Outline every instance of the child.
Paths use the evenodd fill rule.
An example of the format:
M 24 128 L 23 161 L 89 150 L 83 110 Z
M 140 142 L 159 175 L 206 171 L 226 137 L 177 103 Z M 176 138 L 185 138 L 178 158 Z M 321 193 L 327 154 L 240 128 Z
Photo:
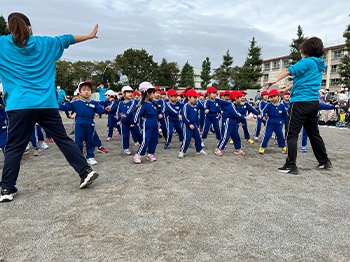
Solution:
M 119 104 L 117 113 L 118 123 L 121 128 L 122 147 L 124 150 L 124 154 L 131 155 L 129 148 L 130 132 L 132 133 L 133 137 L 135 137 L 137 142 L 141 143 L 142 139 L 142 135 L 138 126 L 134 124 L 133 117 L 133 112 L 137 106 L 139 101 L 132 99 L 133 95 L 133 89 L 129 86 L 124 86 L 122 89 L 123 96 L 124 96 L 122 100 Z
M 37 137 L 39 142 L 42 142 L 41 147 L 44 149 L 48 149 L 49 147 L 45 141 L 44 135 L 42 129 L 38 123 L 36 123 L 35 127 L 37 135 Z
M 268 91 L 264 90 L 265 91 L 261 92 L 261 100 L 258 104 L 258 109 L 259 115 L 262 115 L 262 112 L 263 110 L 267 104 L 268 95 L 269 95 Z M 263 123 L 266 127 L 266 121 L 262 118 L 257 118 L 256 125 L 255 135 L 254 140 L 258 141 L 261 129 L 261 124 Z
M 204 94 L 200 92 L 199 94 L 198 92 L 199 96 L 199 97 L 197 101 L 199 112 L 199 123 L 200 131 L 202 131 L 204 126 L 204 121 L 205 117 L 204 110 L 204 102 L 205 102 L 204 98 Z
M 115 92 L 111 90 L 109 90 L 103 95 L 107 97 L 103 106 L 104 108 L 109 107 L 112 109 L 108 112 L 108 134 L 107 141 L 111 141 L 112 140 L 113 132 L 114 128 L 117 128 L 116 112 L 118 107 L 118 103 L 115 100 Z M 119 128 L 118 131 L 120 128 L 119 126 Z
M 167 136 L 167 130 L 164 115 L 165 117 L 165 107 L 164 100 L 160 99 L 161 95 L 161 90 L 159 87 L 155 87 L 154 90 L 155 90 L 154 97 L 154 102 L 158 105 L 157 109 L 158 119 L 159 125 L 160 123 L 160 128 L 165 139 Z M 161 138 L 161 135 L 160 136 Z
M 269 96 L 271 103 L 267 104 L 263 110 L 261 115 L 266 119 L 266 116 L 268 119 L 266 124 L 264 137 L 259 150 L 259 154 L 264 154 L 265 149 L 267 146 L 268 142 L 271 137 L 272 133 L 275 132 L 278 142 L 279 147 L 282 148 L 282 153 L 287 153 L 287 149 L 286 147 L 282 129 L 284 122 L 288 120 L 288 113 L 284 105 L 279 103 L 279 92 L 277 89 L 273 89 L 269 92 Z
M 155 89 L 149 82 L 142 82 L 139 86 L 142 96 L 141 102 L 138 107 L 134 117 L 134 123 L 136 124 L 140 118 L 144 119 L 143 126 L 143 139 L 141 144 L 137 152 L 134 157 L 134 162 L 137 164 L 141 163 L 141 156 L 144 156 L 147 150 L 148 155 L 147 155 L 146 159 L 152 162 L 156 161 L 154 155 L 158 141 L 158 116 L 157 109 L 158 105 L 153 101 L 154 97 Z
M 133 93 L 133 97 L 135 100 L 139 100 L 140 98 L 140 93 L 136 91 Z
M 182 118 L 183 123 L 184 123 L 183 127 L 184 139 L 178 156 L 181 160 L 188 149 L 192 137 L 194 138 L 195 142 L 196 151 L 198 155 L 207 155 L 208 153 L 203 150 L 201 144 L 201 139 L 198 126 L 198 110 L 195 104 L 196 104 L 198 95 L 196 91 L 192 89 L 187 92 L 188 103 L 185 104 L 181 112 Z
M 234 142 L 235 149 L 234 154 L 246 155 L 241 148 L 241 142 L 238 130 L 239 125 L 237 124 L 243 120 L 249 120 L 253 118 L 244 115 L 239 112 L 238 106 L 240 103 L 242 94 L 238 91 L 232 91 L 230 97 L 233 103 L 225 107 L 224 111 L 226 111 L 226 119 L 223 125 L 224 127 L 223 137 L 218 144 L 215 154 L 219 156 L 223 156 L 222 151 L 225 148 L 230 136 Z
M 280 103 L 285 106 L 285 107 L 287 111 L 288 112 L 289 112 L 290 100 L 290 92 L 288 91 L 283 95 L 283 99 Z M 285 128 L 285 137 L 287 136 L 288 126 L 288 122 L 287 120 L 284 124 Z
M 246 100 L 246 95 L 247 93 L 243 90 L 239 92 L 242 94 L 240 101 L 241 102 L 237 104 L 237 106 L 241 115 L 246 116 L 248 112 L 250 112 L 258 116 L 259 114 L 259 112 L 252 107 Z M 241 121 L 242 127 L 244 131 L 244 136 L 248 143 L 253 144 L 254 144 L 254 142 L 250 137 L 250 136 L 246 119 L 242 119 Z
M 91 166 L 97 164 L 97 162 L 94 158 L 95 143 L 94 136 L 95 130 L 95 126 L 94 119 L 95 113 L 100 114 L 105 113 L 110 110 L 110 107 L 104 108 L 100 106 L 98 102 L 90 99 L 92 87 L 92 83 L 87 81 L 79 83 L 78 87 L 79 89 L 80 99 L 72 102 L 65 103 L 64 105 L 59 103 L 60 110 L 69 111 L 74 110 L 76 114 L 75 135 L 75 141 L 82 153 L 83 151 L 83 142 L 86 141 L 87 161 Z
M 38 138 L 37 130 L 35 126 L 34 126 L 29 142 L 30 142 L 32 143 L 32 146 L 34 150 L 34 156 L 40 156 L 41 154 L 40 146 Z M 29 153 L 29 143 L 28 144 L 23 154 L 25 155 Z
M 213 125 L 217 140 L 221 140 L 221 135 L 219 123 L 219 115 L 221 112 L 221 107 L 227 106 L 227 105 L 231 103 L 223 100 L 217 99 L 217 92 L 216 88 L 212 87 L 209 87 L 207 91 L 209 98 L 204 104 L 205 116 L 204 130 L 202 134 L 202 147 L 204 147 L 204 139 L 206 139 L 210 128 L 211 124 Z
M 169 101 L 165 105 L 165 109 L 167 128 L 167 136 L 165 146 L 164 144 L 164 149 L 168 149 L 170 142 L 171 144 L 172 134 L 175 127 L 176 132 L 178 133 L 180 142 L 184 141 L 183 140 L 183 129 L 182 131 L 180 120 L 181 122 L 181 116 L 180 111 L 182 107 L 180 102 L 177 101 L 177 98 L 178 94 L 174 89 L 170 89 L 168 92 Z
M 161 100 L 166 101 L 166 92 L 163 90 L 161 90 L 161 94 L 160 99 L 163 99 Z

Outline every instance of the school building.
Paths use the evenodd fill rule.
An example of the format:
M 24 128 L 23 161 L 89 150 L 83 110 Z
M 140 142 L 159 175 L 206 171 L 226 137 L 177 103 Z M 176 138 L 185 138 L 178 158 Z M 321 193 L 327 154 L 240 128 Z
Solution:
M 340 80 L 341 78 L 338 72 L 339 66 L 341 63 L 341 59 L 344 55 L 344 51 L 345 43 L 340 45 L 331 46 L 325 48 L 325 53 L 322 58 L 324 61 L 327 67 L 323 72 L 322 78 L 321 89 L 329 88 L 330 92 L 339 91 L 341 90 Z M 263 83 L 271 80 L 277 76 L 282 70 L 286 69 L 290 65 L 290 61 L 289 56 L 283 56 L 270 59 L 264 60 L 261 67 L 262 69 L 263 75 L 260 81 L 261 86 L 263 86 Z M 276 85 L 272 86 L 272 88 L 276 88 L 285 86 L 289 86 L 290 81 L 288 77 L 283 80 L 278 82 Z

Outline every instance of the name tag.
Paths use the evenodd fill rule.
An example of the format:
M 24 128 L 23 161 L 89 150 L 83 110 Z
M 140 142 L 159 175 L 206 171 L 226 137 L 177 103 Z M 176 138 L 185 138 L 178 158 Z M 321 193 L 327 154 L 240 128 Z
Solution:
M 194 111 L 197 111 L 196 107 L 195 109 L 194 107 Z
M 218 107 L 218 103 L 216 103 L 216 107 Z
M 2 129 L 7 129 L 7 126 L 2 126 Z
M 175 109 L 179 110 L 179 107 L 175 107 Z
M 95 108 L 95 105 L 93 104 L 89 104 L 90 107 Z
M 245 108 L 246 108 L 246 106 L 242 107 Z
M 282 114 L 282 111 L 279 111 L 280 114 Z

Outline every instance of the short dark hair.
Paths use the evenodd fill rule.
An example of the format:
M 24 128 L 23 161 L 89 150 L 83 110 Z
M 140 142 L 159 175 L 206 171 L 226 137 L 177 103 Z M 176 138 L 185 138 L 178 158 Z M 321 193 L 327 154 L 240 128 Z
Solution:
M 300 46 L 300 50 L 302 54 L 312 57 L 321 57 L 324 53 L 324 48 L 322 40 L 316 37 L 311 37 L 303 42 Z
M 79 93 L 80 93 L 83 86 L 85 86 L 89 87 L 92 92 L 92 87 L 90 85 L 86 84 L 82 84 L 80 85 L 78 91 L 79 89 Z

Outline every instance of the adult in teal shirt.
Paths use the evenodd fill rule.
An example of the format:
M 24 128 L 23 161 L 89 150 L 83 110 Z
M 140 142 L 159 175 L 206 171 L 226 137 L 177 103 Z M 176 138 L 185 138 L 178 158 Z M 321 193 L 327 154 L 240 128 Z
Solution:
M 291 90 L 287 136 L 287 158 L 284 166 L 277 170 L 281 172 L 294 174 L 298 174 L 298 170 L 296 165 L 296 161 L 298 149 L 297 143 L 299 134 L 303 125 L 310 140 L 314 154 L 319 164 L 317 168 L 324 169 L 329 169 L 333 167 L 328 157 L 323 139 L 320 135 L 318 127 L 319 95 L 319 90 L 322 80 L 322 72 L 327 68 L 324 62 L 321 58 L 324 52 L 322 40 L 316 37 L 313 37 L 308 39 L 301 44 L 300 49 L 303 59 L 299 61 L 295 64 L 284 70 L 272 80 L 266 83 L 269 87 L 287 76 L 293 76 L 293 84 L 280 91 L 286 91 Z
M 14 196 L 17 191 L 16 184 L 22 156 L 31 134 L 28 130 L 32 130 L 36 122 L 47 132 L 51 134 L 57 145 L 71 165 L 81 178 L 80 188 L 88 186 L 99 175 L 89 167 L 86 160 L 74 142 L 66 134 L 58 109 L 58 101 L 55 85 L 55 63 L 62 55 L 64 50 L 71 45 L 90 39 L 97 38 L 98 24 L 88 36 L 65 35 L 54 37 L 45 37 L 33 36 L 30 20 L 22 13 L 11 13 L 8 18 L 8 28 L 12 34 L 5 36 L 0 36 L 0 50 L 6 50 L 6 52 L 0 52 L 0 76 L 2 80 L 4 95 L 4 101 L 9 121 L 8 128 L 8 138 L 5 150 L 4 165 L 0 185 L 1 189 L 0 202 L 12 201 Z
M 105 88 L 103 84 L 101 84 L 101 85 L 96 88 L 98 89 L 96 89 L 99 94 L 99 100 L 101 101 L 105 101 L 106 99 L 105 93 L 109 90 L 110 90 L 109 86 L 109 82 L 108 84 L 108 88 Z

